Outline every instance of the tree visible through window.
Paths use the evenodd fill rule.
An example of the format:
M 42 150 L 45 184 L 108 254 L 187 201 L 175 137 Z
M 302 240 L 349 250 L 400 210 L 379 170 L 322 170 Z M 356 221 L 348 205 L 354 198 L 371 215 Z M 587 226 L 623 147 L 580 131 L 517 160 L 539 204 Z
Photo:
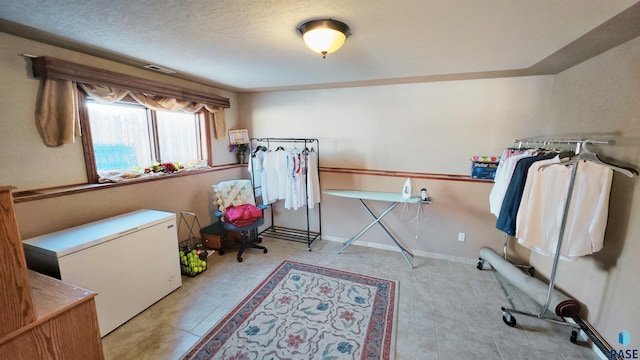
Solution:
M 123 101 L 111 104 L 104 104 L 89 100 L 86 103 L 96 167 L 97 172 L 140 170 L 150 167 L 155 163 L 182 163 L 194 160 L 206 160 L 207 153 L 204 118 L 196 114 L 181 112 L 154 111 L 137 104 Z

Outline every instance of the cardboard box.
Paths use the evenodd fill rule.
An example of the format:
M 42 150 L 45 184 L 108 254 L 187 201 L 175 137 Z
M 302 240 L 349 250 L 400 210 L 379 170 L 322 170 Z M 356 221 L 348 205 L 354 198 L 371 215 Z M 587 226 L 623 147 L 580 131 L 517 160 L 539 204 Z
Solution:
M 491 180 L 495 179 L 497 169 L 499 162 L 472 161 L 471 172 L 471 177 L 475 179 L 487 179 Z

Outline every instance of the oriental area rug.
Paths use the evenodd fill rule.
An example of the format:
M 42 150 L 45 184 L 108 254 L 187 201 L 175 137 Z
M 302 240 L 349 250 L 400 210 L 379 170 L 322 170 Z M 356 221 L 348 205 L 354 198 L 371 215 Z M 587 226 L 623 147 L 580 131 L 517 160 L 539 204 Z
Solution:
M 277 359 L 393 359 L 395 349 L 395 327 L 398 287 L 398 282 L 359 274 L 291 261 L 284 261 L 185 355 L 184 359 L 227 359 L 232 360 Z

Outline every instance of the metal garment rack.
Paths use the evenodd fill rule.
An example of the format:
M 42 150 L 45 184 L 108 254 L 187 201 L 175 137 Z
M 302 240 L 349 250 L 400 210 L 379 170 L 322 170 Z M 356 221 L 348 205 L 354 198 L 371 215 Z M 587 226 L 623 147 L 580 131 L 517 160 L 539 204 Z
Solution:
M 502 307 L 503 315 L 503 321 L 510 326 L 515 326 L 516 322 L 512 314 L 517 314 L 531 317 L 562 325 L 571 327 L 573 330 L 570 338 L 571 342 L 575 342 L 577 338 L 578 332 L 582 327 L 578 324 L 574 324 L 564 321 L 559 321 L 545 316 L 550 304 L 551 299 L 551 295 L 555 285 L 555 279 L 568 216 L 569 208 L 571 203 L 577 170 L 580 160 L 572 163 L 572 169 L 567 192 L 567 197 L 564 204 L 562 221 L 558 236 L 557 244 L 553 260 L 546 299 L 540 312 L 537 314 L 516 310 L 511 298 L 507 292 L 505 287 L 497 276 L 496 277 L 510 304 L 511 308 Z M 518 143 L 519 148 L 533 144 L 546 149 L 550 145 L 554 144 L 575 145 L 575 156 L 586 161 L 599 161 L 596 155 L 587 150 L 586 144 L 610 144 L 610 141 L 559 139 L 528 138 L 514 140 Z M 638 174 L 637 169 L 626 169 L 607 164 L 611 168 L 615 171 L 620 172 L 631 177 Z M 506 258 L 506 238 L 505 240 L 505 260 Z M 482 266 L 480 262 L 477 266 L 480 270 Z M 564 163 L 561 163 L 548 166 L 560 165 Z
M 271 225 L 258 234 L 263 235 L 273 238 L 298 242 L 302 242 L 307 244 L 308 251 L 311 251 L 311 244 L 321 236 L 321 210 L 320 203 L 316 203 L 318 215 L 318 232 L 311 231 L 310 226 L 310 214 L 308 204 L 309 197 L 307 184 L 309 180 L 306 171 L 304 172 L 305 180 L 305 195 L 308 203 L 304 206 L 306 211 L 306 229 L 297 229 L 280 226 L 275 226 L 273 204 L 269 204 L 271 211 L 270 210 Z M 266 150 L 273 150 L 271 146 L 290 143 L 297 144 L 303 144 L 303 150 L 307 150 L 311 147 L 318 155 L 318 164 L 317 168 L 319 181 L 319 167 L 320 156 L 318 139 L 300 138 L 251 138 L 249 145 L 250 161 L 253 161 L 253 143 L 257 142 L 259 147 L 266 143 Z M 254 195 L 256 198 L 256 191 L 261 186 L 255 187 L 254 170 L 251 173 Z

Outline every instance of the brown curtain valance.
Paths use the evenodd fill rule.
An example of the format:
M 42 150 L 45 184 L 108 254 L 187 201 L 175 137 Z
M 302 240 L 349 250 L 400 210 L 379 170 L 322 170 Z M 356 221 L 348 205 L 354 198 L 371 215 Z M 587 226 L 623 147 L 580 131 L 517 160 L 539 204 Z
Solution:
M 191 101 L 206 104 L 215 107 L 230 108 L 230 103 L 229 99 L 221 96 L 202 93 L 189 90 L 173 85 L 127 75 L 53 58 L 47 57 L 38 57 L 32 59 L 33 76 L 38 77 L 55 80 L 64 80 L 95 85 L 101 85 L 126 90 L 143 93 L 147 93 L 159 96 L 175 98 L 179 100 Z
M 145 106 L 155 110 L 160 110 L 196 112 L 204 108 L 213 115 L 215 139 L 223 139 L 226 134 L 226 125 L 224 109 L 230 107 L 229 99 L 215 95 L 193 92 L 179 87 L 78 64 L 47 57 L 32 58 L 33 76 L 44 78 L 42 91 L 36 117 L 41 134 L 46 145 L 55 146 L 74 142 L 80 130 L 77 109 L 77 84 L 94 97 L 107 102 L 117 101 L 128 94 Z

